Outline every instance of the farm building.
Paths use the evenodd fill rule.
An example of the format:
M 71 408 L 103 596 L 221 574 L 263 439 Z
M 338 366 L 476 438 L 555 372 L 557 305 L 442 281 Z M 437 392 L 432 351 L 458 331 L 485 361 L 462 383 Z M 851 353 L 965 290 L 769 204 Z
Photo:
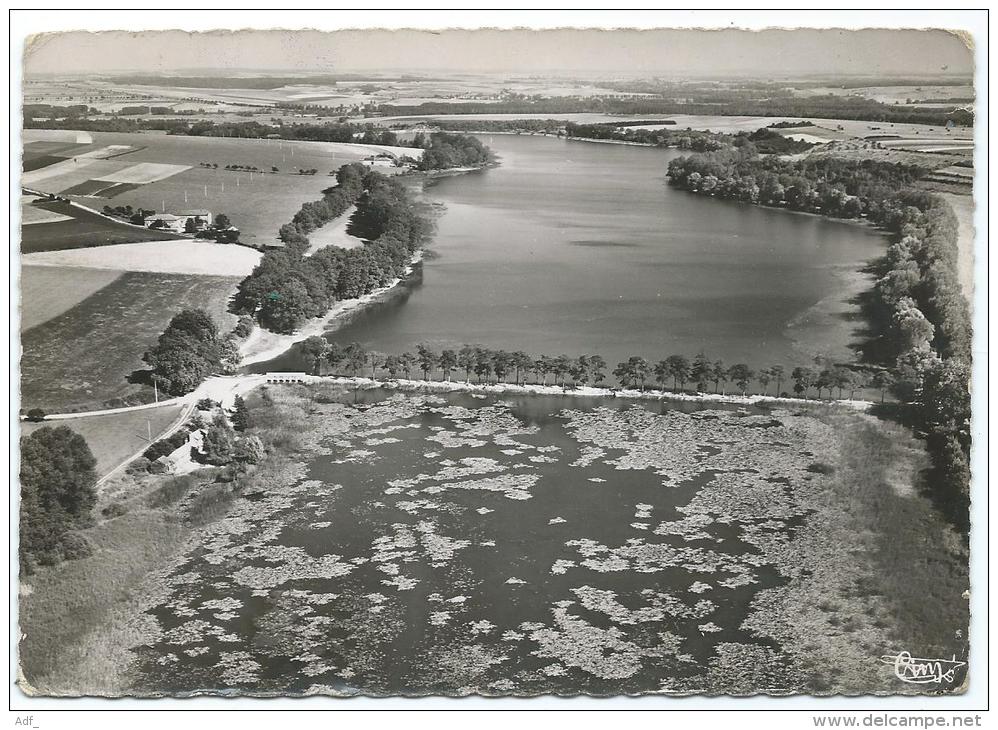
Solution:
M 167 230 L 174 232 L 183 232 L 186 219 L 176 215 L 166 213 L 162 214 L 157 214 L 144 218 L 145 227 Z
M 151 215 L 144 219 L 145 227 L 168 230 L 175 232 L 182 233 L 188 230 L 188 221 L 193 220 L 196 230 L 202 230 L 211 226 L 213 219 L 212 213 L 204 209 L 181 211 L 177 214 L 165 213 Z
M 213 218 L 211 211 L 204 209 L 196 209 L 194 210 L 182 211 L 177 214 L 180 217 L 185 219 L 185 226 L 187 219 L 194 219 L 195 223 L 198 228 L 208 227 L 212 224 Z

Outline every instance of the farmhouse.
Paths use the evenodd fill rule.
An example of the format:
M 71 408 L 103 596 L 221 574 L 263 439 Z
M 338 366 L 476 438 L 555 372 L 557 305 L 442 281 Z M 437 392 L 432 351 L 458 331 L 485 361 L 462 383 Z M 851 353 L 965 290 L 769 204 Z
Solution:
M 213 219 L 212 213 L 204 208 L 179 212 L 178 214 L 166 213 L 154 214 L 146 217 L 143 222 L 147 227 L 181 233 L 188 231 L 188 222 L 193 221 L 195 230 L 203 230 L 211 226 Z
M 194 223 L 198 228 L 209 227 L 212 223 L 213 217 L 211 211 L 204 209 L 196 209 L 194 210 L 182 211 L 177 214 L 180 217 L 185 219 L 184 224 L 189 219 L 194 219 Z
M 147 228 L 156 229 L 168 230 L 172 232 L 183 232 L 186 219 L 172 214 L 163 213 L 165 214 L 155 214 L 147 217 L 143 220 Z

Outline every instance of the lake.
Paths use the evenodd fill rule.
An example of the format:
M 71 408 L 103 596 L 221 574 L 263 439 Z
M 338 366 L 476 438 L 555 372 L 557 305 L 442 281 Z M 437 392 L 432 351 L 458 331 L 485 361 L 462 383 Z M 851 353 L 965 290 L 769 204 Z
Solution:
M 204 690 L 323 694 L 485 694 L 699 692 L 737 692 L 746 666 L 772 692 L 798 691 L 806 680 L 787 632 L 801 630 L 794 613 L 769 610 L 780 586 L 805 577 L 803 551 L 813 528 L 808 521 L 829 479 L 808 469 L 828 447 L 829 429 L 807 414 L 605 399 L 405 394 L 376 390 L 359 393 L 328 387 L 316 392 L 275 387 L 250 405 L 264 423 L 307 394 L 309 409 L 293 419 L 303 450 L 258 474 L 224 518 L 198 529 L 186 553 L 153 579 L 138 666 L 138 689 L 182 693 Z
M 675 150 L 572 141 L 538 136 L 480 135 L 502 159 L 498 168 L 424 182 L 423 196 L 446 207 L 425 261 L 410 280 L 379 302 L 356 313 L 328 336 L 340 342 L 356 341 L 381 352 L 399 352 L 424 342 L 437 349 L 471 343 L 537 354 L 602 354 L 611 366 L 633 354 L 657 360 L 675 353 L 691 357 L 702 349 L 710 358 L 759 366 L 806 364 L 817 352 L 839 359 L 848 359 L 859 325 L 855 307 L 846 301 L 871 283 L 859 270 L 883 251 L 884 237 L 867 226 L 697 196 L 667 187 L 665 176 L 668 161 L 679 154 Z M 300 367 L 292 354 L 263 365 L 262 370 Z

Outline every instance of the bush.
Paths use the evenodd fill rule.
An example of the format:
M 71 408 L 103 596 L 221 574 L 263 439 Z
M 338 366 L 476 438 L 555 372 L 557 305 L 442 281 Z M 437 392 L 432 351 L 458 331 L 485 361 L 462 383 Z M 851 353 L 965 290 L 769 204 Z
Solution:
M 189 475 L 184 475 L 171 478 L 167 480 L 154 492 L 150 495 L 148 503 L 150 507 L 157 508 L 168 506 L 177 502 L 187 495 L 196 482 L 195 476 Z
M 806 469 L 811 472 L 825 475 L 829 475 L 835 473 L 835 467 L 821 462 L 815 462 Z
M 128 508 L 120 502 L 113 502 L 101 510 L 101 514 L 108 519 L 113 519 L 122 516 L 128 512 Z
M 212 410 L 220 405 L 219 403 L 214 401 L 209 398 L 202 398 L 197 402 L 196 406 L 197 410 L 208 411 Z
M 26 420 L 33 422 L 39 422 L 45 420 L 46 416 L 46 412 L 39 408 L 33 408 L 28 410 L 26 414 Z
M 154 442 L 142 455 L 150 461 L 155 461 L 161 457 L 168 455 L 186 443 L 189 438 L 189 432 L 186 428 L 182 428 L 174 434 L 164 439 Z
M 75 560 L 85 558 L 91 556 L 94 551 L 93 547 L 89 540 L 82 534 L 78 532 L 67 532 L 62 539 L 62 555 L 65 560 Z
M 254 325 L 254 321 L 252 317 L 244 315 L 240 317 L 232 332 L 233 335 L 240 339 L 244 339 L 249 336 L 253 329 Z

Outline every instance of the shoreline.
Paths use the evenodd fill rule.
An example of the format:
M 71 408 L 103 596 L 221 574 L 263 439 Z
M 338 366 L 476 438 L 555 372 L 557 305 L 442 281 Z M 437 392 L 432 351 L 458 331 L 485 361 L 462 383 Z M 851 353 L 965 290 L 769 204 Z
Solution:
M 707 403 L 722 403 L 731 405 L 754 406 L 769 403 L 788 406 L 817 405 L 841 406 L 853 411 L 864 412 L 874 405 L 872 401 L 849 399 L 812 399 L 753 394 L 749 395 L 710 393 L 680 393 L 664 390 L 650 389 L 644 390 L 586 386 L 571 387 L 556 385 L 500 383 L 476 383 L 461 381 L 418 380 L 399 378 L 380 379 L 361 376 L 313 375 L 289 373 L 283 376 L 295 376 L 298 384 L 327 384 L 349 386 L 360 390 L 383 389 L 405 392 L 442 393 L 460 392 L 484 394 L 511 394 L 599 398 Z
M 422 248 L 414 254 L 402 277 L 397 278 L 388 284 L 358 298 L 338 301 L 324 317 L 315 319 L 296 332 L 289 334 L 281 334 L 270 332 L 255 324 L 251 333 L 239 347 L 240 358 L 240 367 L 244 367 L 273 359 L 284 354 L 293 346 L 312 336 L 321 336 L 326 330 L 328 326 L 347 313 L 370 303 L 380 296 L 390 291 L 408 277 L 425 256 Z

